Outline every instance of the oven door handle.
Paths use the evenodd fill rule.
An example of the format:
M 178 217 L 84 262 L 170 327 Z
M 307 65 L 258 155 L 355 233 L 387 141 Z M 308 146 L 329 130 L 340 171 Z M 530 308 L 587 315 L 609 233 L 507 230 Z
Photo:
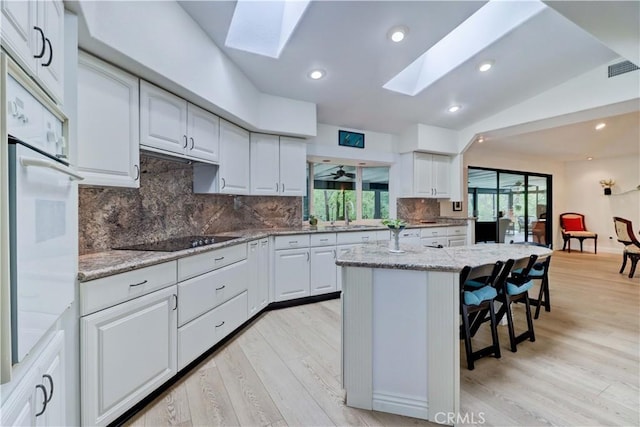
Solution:
M 73 180 L 84 180 L 84 177 L 73 172 L 64 167 L 60 166 L 54 162 L 46 160 L 20 156 L 20 164 L 25 167 L 31 166 L 49 168 L 67 175 Z

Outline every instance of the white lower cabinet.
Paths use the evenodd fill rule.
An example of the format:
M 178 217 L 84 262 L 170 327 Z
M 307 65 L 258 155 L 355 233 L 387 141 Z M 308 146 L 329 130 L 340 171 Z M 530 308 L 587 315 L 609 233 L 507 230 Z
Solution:
M 64 331 L 58 331 L 47 345 L 29 370 L 4 403 L 0 411 L 0 426 L 61 426 L 66 425 L 65 408 L 64 341 Z
M 247 267 L 249 276 L 248 283 L 248 317 L 252 317 L 268 305 L 269 301 L 269 239 L 266 238 L 248 243 L 248 248 Z
M 178 333 L 178 370 L 182 369 L 195 359 L 232 332 L 247 320 L 247 291 L 245 291 L 210 311 L 179 328 Z
M 314 247 L 310 248 L 310 295 L 319 295 L 336 291 L 336 271 L 337 267 L 335 263 L 336 259 L 336 246 L 329 246 L 327 247 Z
M 281 301 L 310 296 L 310 256 L 309 247 L 304 248 L 276 250 L 274 260 L 274 275 L 276 295 L 275 296 L 275 301 Z
M 177 371 L 177 287 L 173 285 L 81 318 L 81 373 L 82 425 L 105 425 L 111 422 L 174 375 Z

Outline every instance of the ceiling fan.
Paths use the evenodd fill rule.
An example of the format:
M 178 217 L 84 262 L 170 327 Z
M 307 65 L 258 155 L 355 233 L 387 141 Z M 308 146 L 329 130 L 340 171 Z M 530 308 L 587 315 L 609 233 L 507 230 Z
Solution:
M 335 172 L 331 172 L 330 174 L 317 177 L 320 178 L 331 177 L 335 180 L 339 179 L 343 177 L 350 178 L 352 179 L 355 178 L 355 173 L 347 172 L 346 173 L 343 169 L 344 165 L 339 165 L 337 171 Z

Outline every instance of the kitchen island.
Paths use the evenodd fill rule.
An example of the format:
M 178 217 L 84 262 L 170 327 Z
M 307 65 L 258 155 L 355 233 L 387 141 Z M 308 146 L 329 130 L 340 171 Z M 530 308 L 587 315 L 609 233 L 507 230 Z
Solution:
M 459 333 L 459 273 L 465 265 L 475 267 L 492 264 L 499 260 L 526 258 L 530 255 L 549 256 L 552 250 L 542 247 L 525 245 L 481 244 L 461 247 L 437 248 L 404 245 L 404 253 L 390 253 L 386 245 L 363 245 L 341 255 L 336 262 L 342 269 L 343 281 L 342 336 L 343 386 L 346 392 L 346 404 L 353 407 L 405 415 L 445 424 L 459 413 L 460 388 Z

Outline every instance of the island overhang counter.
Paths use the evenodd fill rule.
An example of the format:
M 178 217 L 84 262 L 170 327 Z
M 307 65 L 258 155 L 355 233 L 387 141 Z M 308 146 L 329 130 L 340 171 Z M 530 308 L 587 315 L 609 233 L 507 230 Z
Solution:
M 403 245 L 404 253 L 390 253 L 386 245 L 365 244 L 341 255 L 336 260 L 343 278 L 342 301 L 342 380 L 348 406 L 409 416 L 449 425 L 459 416 L 460 385 L 459 334 L 459 274 L 464 266 L 479 267 L 510 259 L 522 259 L 534 254 L 542 257 L 551 255 L 552 251 L 543 247 L 528 245 L 482 244 L 458 247 L 438 248 Z

